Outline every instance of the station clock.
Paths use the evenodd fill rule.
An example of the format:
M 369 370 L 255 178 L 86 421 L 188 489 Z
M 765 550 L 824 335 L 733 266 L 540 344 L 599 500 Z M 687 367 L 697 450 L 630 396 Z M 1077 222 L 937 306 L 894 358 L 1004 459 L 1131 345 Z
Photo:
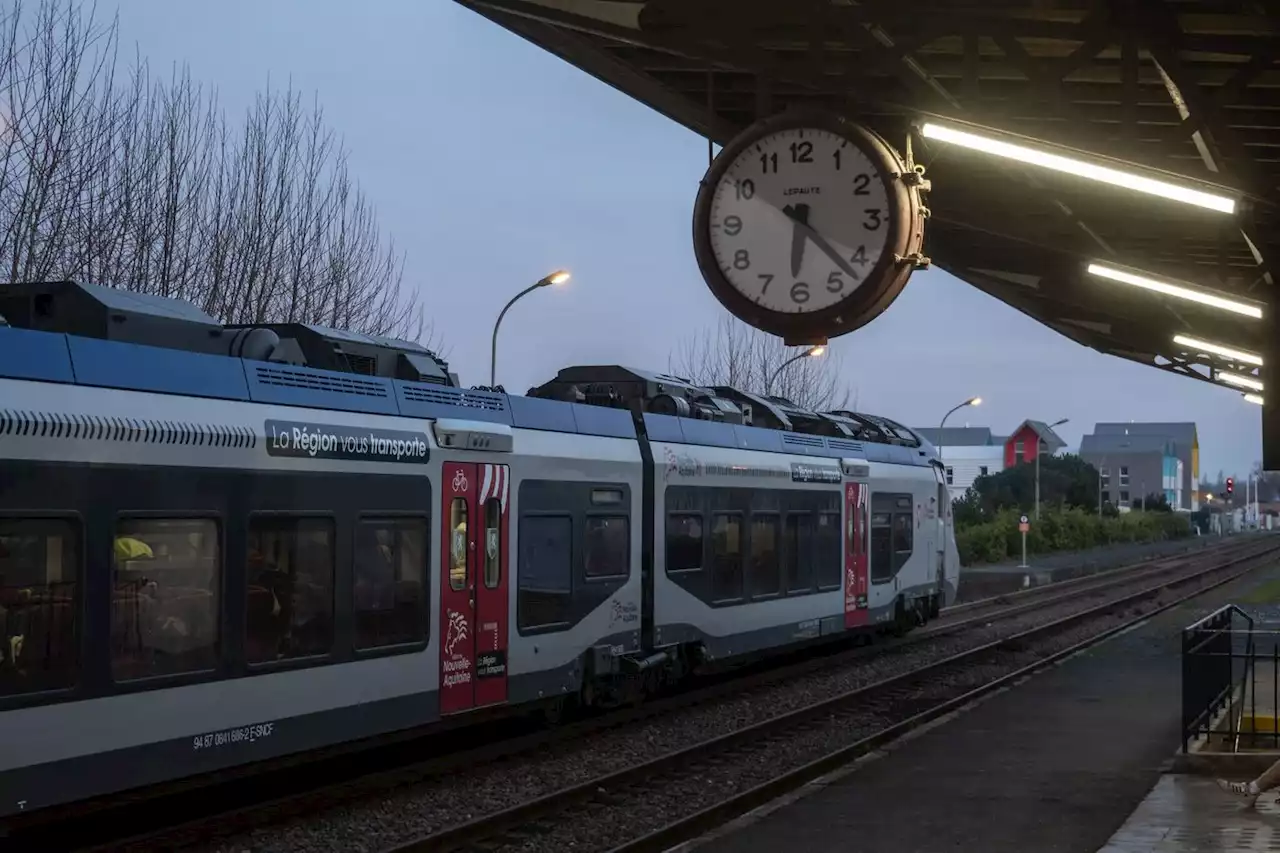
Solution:
M 902 290 L 913 270 L 925 262 L 921 255 L 925 214 L 920 194 L 928 185 L 880 136 L 860 125 L 826 111 L 796 111 L 780 114 L 749 127 L 724 147 L 703 177 L 694 207 L 693 228 L 695 255 L 707 286 L 726 309 L 752 326 L 784 338 L 788 345 L 818 344 L 861 327 L 883 312 Z

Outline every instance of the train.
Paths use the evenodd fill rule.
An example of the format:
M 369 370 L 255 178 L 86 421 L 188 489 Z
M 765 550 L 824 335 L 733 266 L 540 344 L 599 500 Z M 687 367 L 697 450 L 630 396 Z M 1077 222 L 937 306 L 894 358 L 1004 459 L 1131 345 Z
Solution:
M 541 709 L 553 716 L 567 707 L 604 707 L 634 701 L 705 669 L 824 642 L 909 631 L 955 600 L 960 572 L 947 489 L 935 447 L 889 418 L 848 411 L 810 412 L 786 400 L 621 366 L 571 366 L 523 396 L 485 387 L 463 388 L 445 360 L 417 343 L 298 323 L 226 326 L 188 302 L 75 281 L 0 284 L 0 760 L 0 816 L 10 817 L 378 738 Z

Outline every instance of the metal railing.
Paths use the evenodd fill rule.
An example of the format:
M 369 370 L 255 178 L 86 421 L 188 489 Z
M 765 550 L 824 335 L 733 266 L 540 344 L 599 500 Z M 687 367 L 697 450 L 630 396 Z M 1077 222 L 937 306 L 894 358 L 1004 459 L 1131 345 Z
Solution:
M 1182 705 L 1183 753 L 1198 738 L 1208 738 L 1212 748 L 1236 752 L 1242 748 L 1280 750 L 1280 727 L 1275 724 L 1280 706 L 1280 631 L 1258 630 L 1251 615 L 1235 605 L 1227 605 L 1182 630 Z

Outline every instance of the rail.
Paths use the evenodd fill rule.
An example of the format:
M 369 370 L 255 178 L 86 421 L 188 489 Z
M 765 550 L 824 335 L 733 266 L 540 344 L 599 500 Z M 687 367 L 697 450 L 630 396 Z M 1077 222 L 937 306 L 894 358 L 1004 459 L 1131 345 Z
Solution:
M 1280 750 L 1280 727 L 1275 723 L 1280 712 L 1280 631 L 1258 629 L 1252 616 L 1236 605 L 1226 605 L 1183 629 L 1181 654 L 1182 676 L 1182 749 L 1185 754 L 1197 743 L 1202 742 L 1237 753 L 1241 748 Z

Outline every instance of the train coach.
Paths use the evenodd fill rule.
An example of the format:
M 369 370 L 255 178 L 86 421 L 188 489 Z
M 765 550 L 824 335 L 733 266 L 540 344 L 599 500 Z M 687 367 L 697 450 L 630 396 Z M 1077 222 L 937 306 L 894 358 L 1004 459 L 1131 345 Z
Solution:
M 634 699 L 707 663 L 738 660 L 857 632 L 908 631 L 954 599 L 959 569 L 942 470 L 933 447 L 891 420 L 850 412 L 817 413 L 731 388 L 698 388 L 677 377 L 607 366 L 569 368 L 524 396 L 461 387 L 446 363 L 418 344 L 300 324 L 225 327 L 187 303 L 72 282 L 0 284 L 0 488 L 0 817 L 366 739 L 572 702 L 603 706 Z

